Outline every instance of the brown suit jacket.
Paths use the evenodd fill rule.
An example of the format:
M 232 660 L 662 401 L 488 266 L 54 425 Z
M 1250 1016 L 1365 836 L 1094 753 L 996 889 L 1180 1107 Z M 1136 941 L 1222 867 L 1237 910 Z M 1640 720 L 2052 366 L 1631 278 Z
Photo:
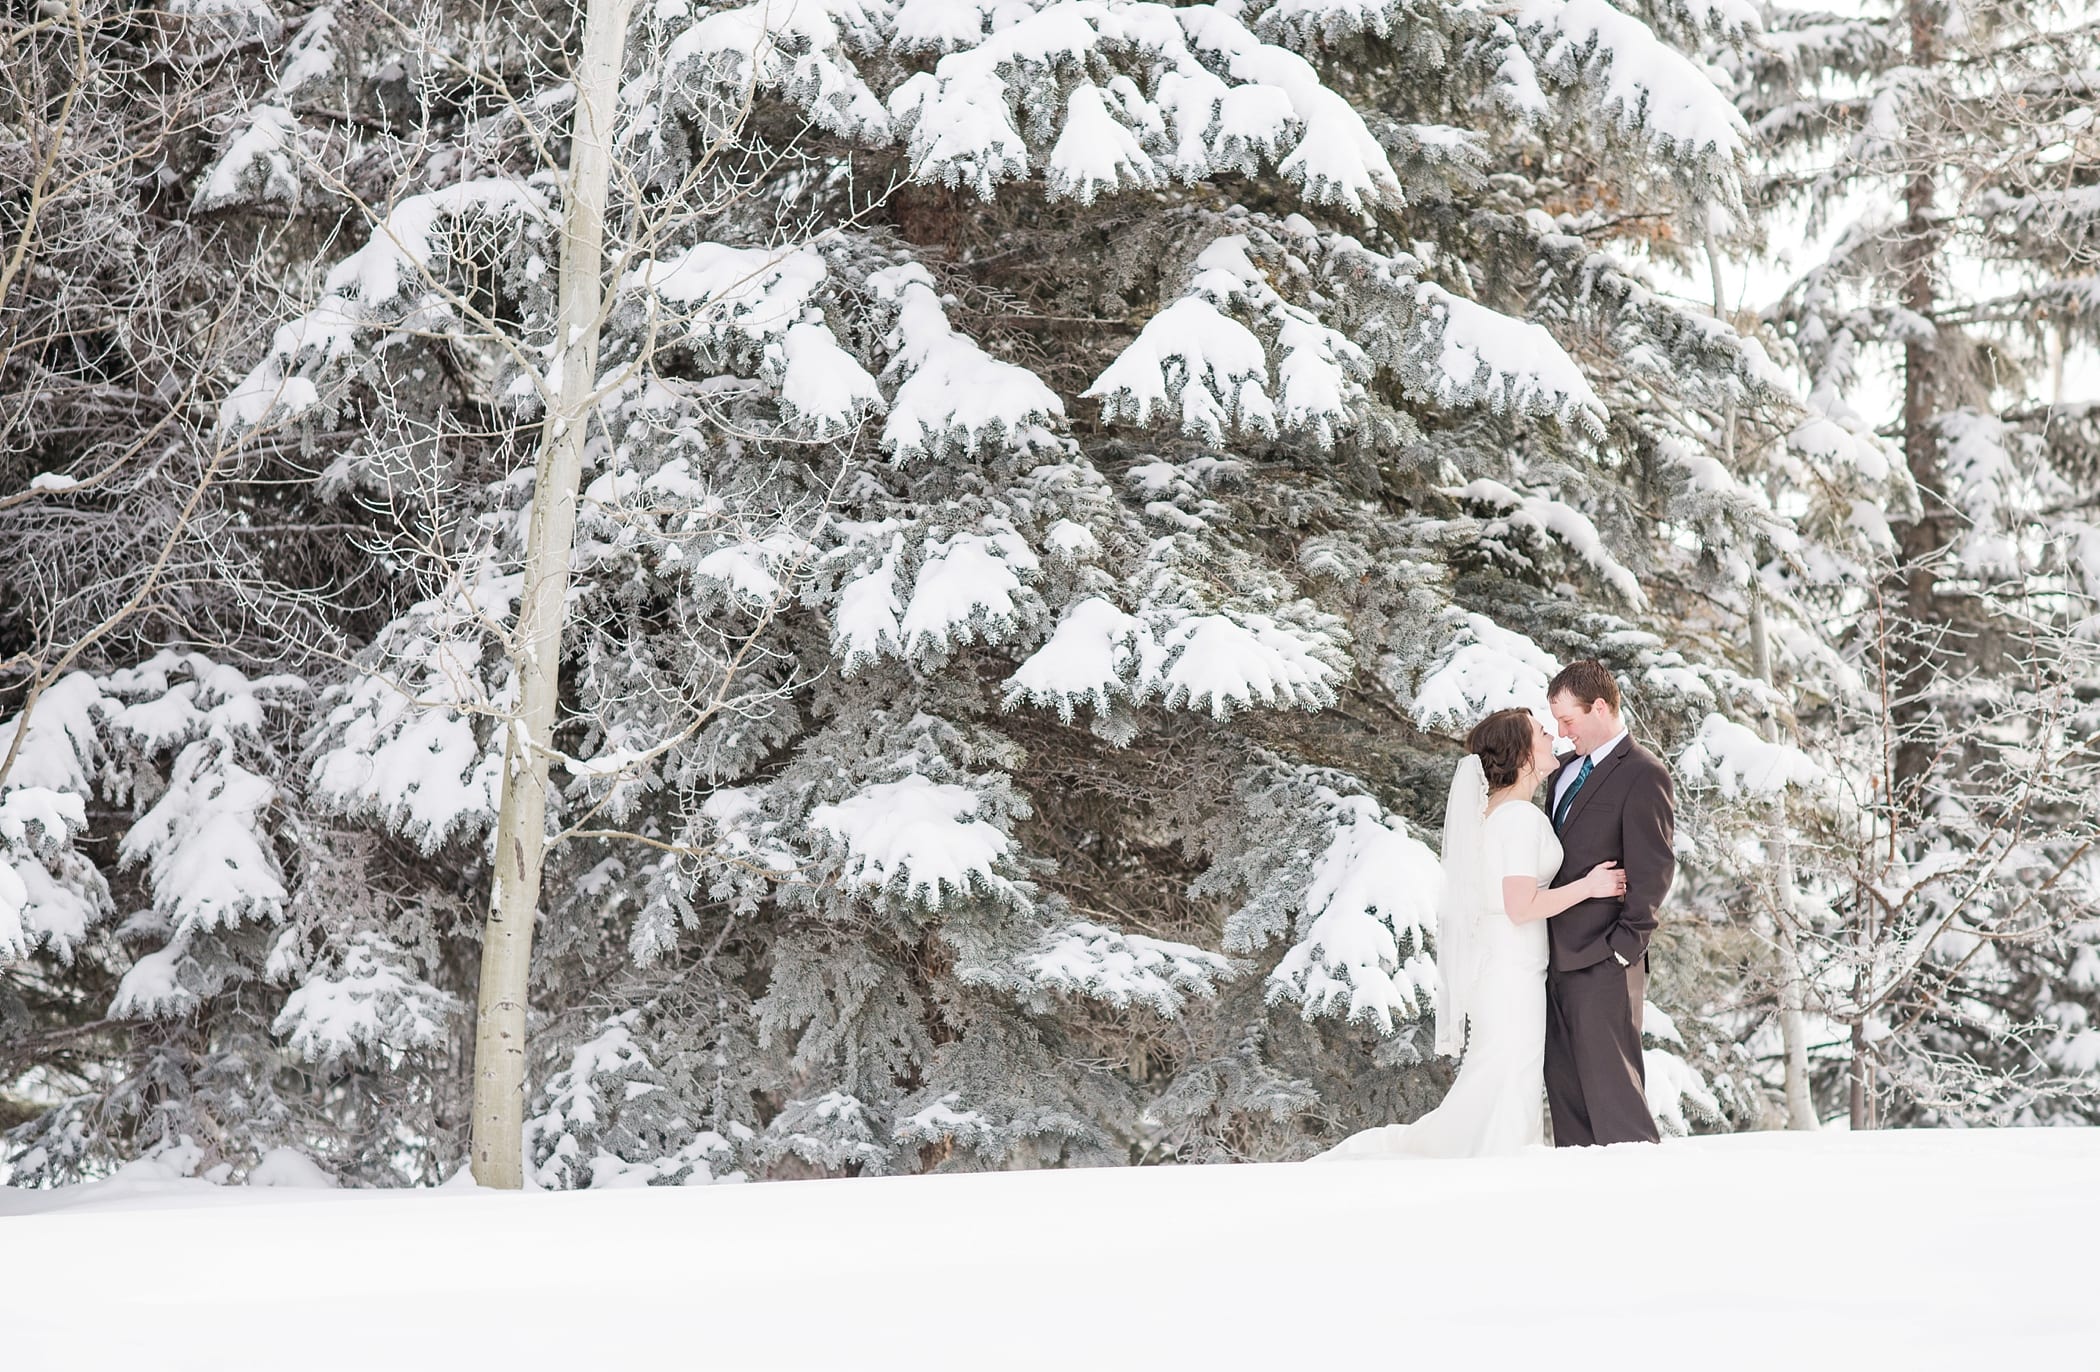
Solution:
M 1575 798 L 1559 837 L 1565 851 L 1562 866 L 1550 885 L 1556 888 L 1579 879 L 1600 862 L 1617 861 L 1627 873 L 1627 890 L 1623 898 L 1584 900 L 1549 920 L 1552 966 L 1557 971 L 1577 971 L 1619 954 L 1630 964 L 1642 960 L 1658 921 L 1658 911 L 1675 875 L 1673 788 L 1668 770 L 1657 758 L 1629 737 L 1600 762 Z M 1545 799 L 1550 818 L 1562 774 L 1581 760 L 1572 756 L 1551 778 Z

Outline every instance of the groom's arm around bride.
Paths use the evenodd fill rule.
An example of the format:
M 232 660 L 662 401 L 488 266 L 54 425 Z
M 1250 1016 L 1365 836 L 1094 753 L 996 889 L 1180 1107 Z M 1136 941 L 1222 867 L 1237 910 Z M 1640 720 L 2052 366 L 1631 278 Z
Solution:
M 1624 898 L 1594 899 L 1575 904 L 1551 922 L 1545 1075 L 1556 1146 L 1658 1140 L 1658 1132 L 1646 1102 L 1640 1034 L 1648 945 L 1675 871 L 1672 783 L 1661 760 L 1628 738 L 1621 722 L 1617 684 L 1599 663 L 1587 661 L 1568 665 L 1549 686 L 1549 704 L 1562 735 L 1575 743 L 1575 752 L 1548 783 L 1548 810 L 1565 852 L 1555 887 L 1577 880 L 1599 862 L 1619 862 L 1627 877 Z

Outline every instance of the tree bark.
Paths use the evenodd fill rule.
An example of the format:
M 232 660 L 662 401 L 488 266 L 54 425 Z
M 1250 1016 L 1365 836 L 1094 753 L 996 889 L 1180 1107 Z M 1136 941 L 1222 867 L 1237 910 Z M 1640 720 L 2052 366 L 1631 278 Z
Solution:
M 1902 438 L 1907 466 L 1921 501 L 1919 517 L 1899 528 L 1899 598 L 1905 623 L 1897 642 L 1893 723 L 1897 733 L 1894 803 L 1914 796 L 1938 749 L 1925 730 L 1932 706 L 1927 696 L 1943 655 L 1938 639 L 1945 615 L 1935 564 L 1947 540 L 1945 488 L 1934 421 L 1940 407 L 1935 372 L 1937 345 L 1912 327 L 1903 344 Z M 1939 248 L 1939 231 L 1933 213 L 1935 182 L 1922 149 L 1912 144 L 1918 168 L 1905 183 L 1899 299 L 1916 321 L 1931 321 L 1936 303 L 1932 267 Z M 1911 64 L 1923 70 L 1937 61 L 1933 14 L 1923 0 L 1908 0 Z
M 1767 827 L 1766 846 L 1775 885 L 1774 927 L 1779 954 L 1780 1023 L 1784 1063 L 1784 1094 L 1790 1130 L 1815 1130 L 1819 1123 L 1809 1088 L 1805 1018 L 1805 979 L 1793 924 L 1796 911 L 1792 849 L 1788 829 L 1786 798 L 1782 789 Z M 1762 592 L 1753 577 L 1750 587 L 1750 624 L 1753 670 L 1768 687 L 1775 684 Z M 1704 232 L 1716 317 L 1726 321 L 1728 315 L 1720 255 L 1710 223 Z M 1732 401 L 1723 422 L 1728 465 L 1734 467 L 1738 420 Z M 1768 741 L 1780 741 L 1782 731 L 1778 720 L 1767 713 L 1760 726 Z
M 557 347 L 553 356 L 559 389 L 543 423 L 519 608 L 510 654 L 518 688 L 518 712 L 507 732 L 492 886 L 483 942 L 476 1023 L 471 1155 L 473 1176 L 483 1187 L 522 1188 L 528 992 L 532 945 L 545 855 L 549 752 L 557 719 L 560 655 L 578 492 L 599 348 L 603 289 L 603 240 L 611 167 L 611 140 L 630 0 L 589 0 L 579 65 L 558 286 Z
M 1871 1116 L 1870 1080 L 1873 1069 L 1868 1050 L 1865 1024 L 1863 1020 L 1853 1023 L 1851 1035 L 1852 1060 L 1849 1078 L 1848 1101 L 1849 1127 L 1856 1132 L 1874 1127 Z
M 1788 828 L 1786 797 L 1782 788 L 1768 825 L 1766 847 L 1775 886 L 1774 922 L 1780 958 L 1779 1014 L 1784 1060 L 1784 1092 L 1789 1130 L 1814 1131 L 1820 1126 L 1810 1090 L 1805 1019 L 1806 983 L 1794 926 L 1797 913 L 1793 857 Z M 1751 592 L 1751 632 L 1754 664 L 1759 677 L 1770 686 L 1773 676 L 1762 597 L 1754 583 Z M 1768 741 L 1781 742 L 1782 731 L 1777 719 L 1767 714 L 1761 727 Z

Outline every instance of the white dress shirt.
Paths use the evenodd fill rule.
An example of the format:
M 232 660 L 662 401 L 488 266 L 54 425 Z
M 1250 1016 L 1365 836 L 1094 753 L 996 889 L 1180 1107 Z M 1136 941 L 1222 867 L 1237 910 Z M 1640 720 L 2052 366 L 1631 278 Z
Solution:
M 1563 771 L 1555 790 L 1554 804 L 1555 810 L 1580 771 L 1581 762 L 1572 758 L 1570 764 Z M 1628 731 L 1622 728 L 1613 738 L 1591 752 L 1588 756 L 1594 767 L 1598 765 L 1622 742 L 1628 738 Z

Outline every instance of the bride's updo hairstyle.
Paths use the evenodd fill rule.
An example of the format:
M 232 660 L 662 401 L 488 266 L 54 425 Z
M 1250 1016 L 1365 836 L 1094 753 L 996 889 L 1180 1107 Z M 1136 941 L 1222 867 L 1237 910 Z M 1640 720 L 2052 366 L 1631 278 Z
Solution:
M 1467 751 L 1479 756 L 1489 790 L 1499 790 L 1515 784 L 1533 753 L 1535 724 L 1531 712 L 1522 708 L 1509 708 L 1492 713 L 1475 725 L 1466 739 Z

